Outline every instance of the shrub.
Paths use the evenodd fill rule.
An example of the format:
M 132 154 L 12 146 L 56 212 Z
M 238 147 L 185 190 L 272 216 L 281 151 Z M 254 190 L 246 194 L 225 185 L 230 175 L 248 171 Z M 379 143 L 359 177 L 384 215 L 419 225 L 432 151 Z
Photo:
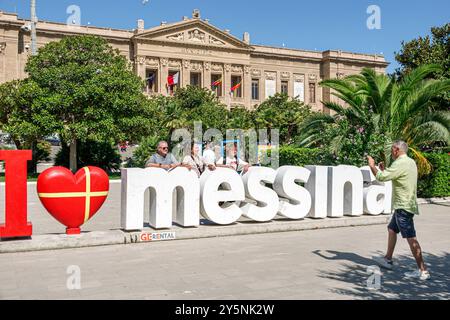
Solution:
M 432 165 L 433 169 L 432 173 L 421 178 L 418 184 L 418 193 L 420 197 L 424 197 L 428 198 L 435 197 L 441 197 L 450 196 L 450 155 L 447 153 L 440 154 L 434 153 L 429 153 L 424 155 Z
M 120 169 L 121 159 L 117 146 L 110 141 L 104 142 L 87 141 L 85 142 L 79 142 L 77 158 L 78 168 L 81 168 L 87 166 L 96 166 L 108 172 L 112 172 Z M 62 143 L 62 148 L 58 153 L 55 160 L 55 165 L 69 168 L 69 158 L 70 150 L 66 143 Z
M 255 128 L 255 123 L 254 119 L 255 113 L 243 107 L 236 107 L 231 109 L 228 113 L 228 118 L 227 129 L 251 129 Z
M 49 142 L 45 141 L 40 141 L 37 143 L 36 154 L 37 161 L 45 161 L 47 162 L 51 160 L 50 158 L 51 150 L 51 145 Z
M 143 168 L 146 162 L 150 157 L 150 156 L 156 152 L 157 145 L 162 138 L 154 136 L 150 136 L 143 139 L 135 150 L 131 159 L 130 158 L 127 164 L 127 167 L 139 167 Z
M 319 149 L 305 148 L 301 148 L 293 146 L 281 146 L 279 152 L 280 162 L 280 166 L 284 166 L 288 165 L 293 166 L 318 165 L 323 164 L 326 158 L 323 152 Z

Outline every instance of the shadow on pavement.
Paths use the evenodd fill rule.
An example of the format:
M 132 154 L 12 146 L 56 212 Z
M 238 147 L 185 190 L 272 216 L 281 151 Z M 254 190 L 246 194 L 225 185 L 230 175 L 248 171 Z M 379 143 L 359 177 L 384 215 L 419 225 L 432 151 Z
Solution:
M 345 286 L 352 285 L 348 288 L 343 288 L 339 286 L 330 290 L 334 293 L 357 299 L 399 299 L 403 300 L 430 299 L 437 300 L 450 299 L 450 253 L 443 253 L 442 255 L 424 254 L 424 258 L 432 277 L 429 281 L 424 281 L 404 278 L 404 273 L 415 269 L 416 265 L 414 259 L 410 256 L 403 255 L 394 257 L 395 268 L 392 271 L 381 269 L 381 287 L 377 290 L 368 288 L 367 282 L 371 274 L 367 271 L 369 266 L 376 266 L 376 263 L 370 258 L 364 257 L 354 253 L 325 250 L 317 250 L 312 252 L 326 260 L 342 261 L 338 272 L 333 271 L 319 270 L 320 277 L 341 282 Z M 383 255 L 380 251 L 377 255 Z

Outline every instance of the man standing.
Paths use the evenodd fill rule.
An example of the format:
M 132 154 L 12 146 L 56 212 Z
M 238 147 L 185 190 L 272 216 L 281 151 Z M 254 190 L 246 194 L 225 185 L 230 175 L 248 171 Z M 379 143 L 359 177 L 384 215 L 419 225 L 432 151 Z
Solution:
M 162 141 L 158 143 L 157 149 L 157 153 L 151 156 L 149 160 L 146 163 L 145 167 L 156 168 L 161 168 L 167 170 L 167 171 L 178 167 L 185 167 L 191 170 L 190 166 L 180 164 L 176 159 L 173 154 L 169 153 L 169 149 L 167 141 Z
M 416 237 L 416 233 L 414 225 L 414 216 L 419 214 L 417 199 L 417 167 L 415 161 L 407 156 L 408 146 L 406 142 L 402 141 L 396 141 L 393 145 L 391 151 L 394 161 L 389 169 L 385 169 L 384 164 L 380 162 L 378 169 L 373 158 L 369 156 L 368 161 L 372 172 L 375 176 L 377 180 L 381 182 L 392 181 L 393 187 L 393 202 L 394 214 L 391 222 L 388 227 L 389 236 L 388 243 L 388 249 L 385 257 L 376 257 L 374 259 L 379 265 L 388 269 L 392 269 L 393 265 L 393 256 L 397 240 L 397 234 L 401 233 L 402 237 L 407 240 L 418 267 L 417 271 L 405 273 L 405 276 L 409 278 L 417 278 L 421 280 L 428 280 L 431 276 L 426 267 L 422 255 L 422 251 L 419 243 Z

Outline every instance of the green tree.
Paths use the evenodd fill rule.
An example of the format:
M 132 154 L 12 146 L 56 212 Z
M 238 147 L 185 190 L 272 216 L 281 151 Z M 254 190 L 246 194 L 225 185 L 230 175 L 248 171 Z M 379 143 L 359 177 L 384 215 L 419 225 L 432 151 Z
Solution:
M 5 132 L 9 133 L 18 150 L 31 149 L 33 155 L 32 160 L 28 162 L 28 170 L 31 174 L 36 173 L 38 160 L 47 160 L 49 155 L 49 146 L 42 141 L 45 136 L 51 133 L 54 128 L 54 124 L 53 117 L 47 112 L 39 112 L 42 100 L 43 91 L 35 82 L 28 80 L 18 80 L 5 83 L 0 86 L 0 128 Z
M 214 128 L 221 130 L 226 129 L 227 123 L 227 108 L 220 102 L 212 91 L 207 89 L 194 86 L 186 86 L 188 87 L 178 89 L 174 96 L 155 96 L 150 99 L 151 108 L 154 112 L 155 116 L 158 120 L 158 132 L 156 135 L 165 140 L 170 140 L 173 132 L 177 129 L 187 129 L 193 132 L 194 122 L 199 121 L 203 122 L 203 130 Z
M 52 42 L 40 49 L 38 55 L 30 58 L 25 69 L 29 75 L 29 79 L 38 86 L 42 93 L 35 111 L 39 115 L 50 116 L 49 122 L 55 133 L 59 133 L 62 139 L 68 143 L 70 150 L 70 170 L 77 171 L 77 144 L 81 141 L 104 141 L 112 139 L 116 142 L 127 140 L 137 140 L 151 130 L 150 126 L 152 115 L 142 91 L 144 85 L 142 80 L 133 73 L 130 63 L 122 56 L 118 50 L 114 50 L 103 38 L 92 36 L 74 36 L 65 38 L 57 42 Z
M 435 111 L 432 107 L 432 99 L 450 89 L 450 80 L 433 80 L 428 78 L 431 74 L 439 72 L 441 68 L 437 65 L 424 65 L 412 71 L 400 81 L 391 78 L 383 74 L 377 74 L 373 69 L 365 69 L 358 75 L 349 76 L 343 79 L 324 80 L 321 85 L 334 90 L 333 94 L 345 102 L 345 105 L 332 102 L 324 102 L 324 106 L 334 111 L 335 115 L 319 114 L 314 114 L 302 126 L 303 134 L 300 145 L 309 146 L 320 144 L 327 144 L 337 155 L 344 148 L 347 136 L 356 130 L 362 134 L 362 152 L 370 153 L 389 163 L 388 152 L 391 142 L 400 138 L 410 144 L 410 150 L 417 161 L 420 173 L 425 174 L 431 172 L 431 166 L 421 152 L 421 147 L 439 141 L 447 145 L 450 139 L 450 113 L 446 111 Z M 374 141 L 373 135 L 377 135 L 379 140 L 384 143 L 384 151 L 379 154 L 374 154 L 370 143 Z M 348 125 L 348 130 L 336 130 L 331 136 L 323 133 L 328 133 L 330 126 L 342 126 L 344 120 Z
M 396 75 L 400 78 L 402 78 L 418 67 L 428 64 L 437 64 L 441 66 L 441 69 L 431 75 L 434 79 L 442 80 L 450 78 L 450 22 L 440 27 L 431 28 L 431 34 L 424 37 L 419 37 L 408 42 L 402 42 L 402 47 L 395 57 L 401 67 L 396 71 Z M 434 108 L 442 110 L 450 110 L 450 92 L 446 91 L 434 99 Z
M 255 112 L 247 109 L 243 107 L 236 107 L 231 109 L 228 113 L 228 120 L 227 129 L 252 129 L 256 127 L 255 122 Z
M 300 124 L 311 114 L 311 108 L 294 98 L 290 98 L 287 94 L 280 94 L 278 93 L 265 101 L 259 105 L 255 112 L 255 122 L 258 128 L 271 129 L 280 129 L 280 144 L 292 144 L 299 133 Z
M 194 86 L 188 86 L 177 90 L 174 96 L 165 96 L 159 95 L 151 97 L 147 102 L 149 112 L 152 114 L 152 132 L 148 135 L 139 140 L 139 147 L 134 151 L 133 156 L 128 162 L 128 166 L 143 167 L 146 161 L 156 150 L 157 143 L 161 140 L 171 142 L 172 135 L 176 129 L 187 129 L 193 135 L 194 122 L 202 122 L 204 133 L 207 129 L 214 128 L 224 131 L 227 127 L 227 118 L 228 112 L 225 106 L 220 102 L 212 91 L 207 89 Z
M 77 167 L 93 166 L 97 166 L 110 173 L 120 169 L 121 159 L 117 146 L 114 142 L 114 140 L 96 141 L 91 141 L 87 140 L 78 145 L 77 156 Z M 55 165 L 65 167 L 69 166 L 70 156 L 70 148 L 63 141 L 62 147 L 56 156 Z

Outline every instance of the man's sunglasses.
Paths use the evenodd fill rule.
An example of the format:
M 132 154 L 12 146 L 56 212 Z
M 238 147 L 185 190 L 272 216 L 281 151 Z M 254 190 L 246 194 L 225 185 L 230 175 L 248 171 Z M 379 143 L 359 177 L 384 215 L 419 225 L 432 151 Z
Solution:
M 167 147 L 163 147 L 160 149 L 165 150 L 169 150 L 169 148 Z

